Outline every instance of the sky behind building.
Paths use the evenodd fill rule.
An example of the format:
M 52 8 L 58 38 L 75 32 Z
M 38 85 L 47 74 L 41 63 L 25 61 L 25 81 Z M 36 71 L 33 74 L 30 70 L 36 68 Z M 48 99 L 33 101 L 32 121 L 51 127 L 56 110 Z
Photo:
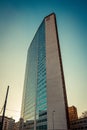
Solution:
M 34 36 L 34 35 L 38 28 L 44 17 L 53 12 L 55 12 L 57 19 L 58 30 L 61 50 L 64 70 L 67 93 L 69 107 L 70 105 L 74 105 L 76 106 L 80 116 L 84 110 L 87 110 L 87 106 L 86 102 L 87 96 L 86 91 L 87 93 L 87 1 L 85 0 L 43 0 L 45 1 L 37 0 L 31 0 L 33 1 L 25 0 L 1 0 L 0 3 L 0 109 L 2 108 L 4 101 L 7 87 L 9 84 L 10 88 L 7 106 L 6 115 L 10 117 L 15 117 L 13 118 L 18 119 L 20 114 L 23 87 L 25 70 L 26 65 L 27 51 L 30 44 Z

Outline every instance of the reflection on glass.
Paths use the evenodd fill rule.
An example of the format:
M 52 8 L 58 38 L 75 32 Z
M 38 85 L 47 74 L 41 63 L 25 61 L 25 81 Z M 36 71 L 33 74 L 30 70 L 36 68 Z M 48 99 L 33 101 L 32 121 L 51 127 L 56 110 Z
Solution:
M 33 130 L 34 130 L 34 122 L 36 125 L 36 130 L 46 130 L 47 128 L 47 101 L 46 78 L 46 58 L 45 41 L 45 22 L 43 21 L 36 34 L 29 48 L 27 57 L 27 61 L 25 77 L 24 90 L 23 102 L 22 107 L 23 107 L 22 110 L 24 120 L 27 124 L 26 128 L 27 126 L 28 128 L 26 129 Z

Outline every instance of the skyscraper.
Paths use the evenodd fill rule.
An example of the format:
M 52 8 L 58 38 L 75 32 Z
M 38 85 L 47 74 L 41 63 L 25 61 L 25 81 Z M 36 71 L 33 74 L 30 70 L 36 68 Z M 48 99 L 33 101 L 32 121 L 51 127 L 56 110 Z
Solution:
M 24 120 L 25 121 L 34 122 L 34 125 L 32 125 L 31 129 L 38 130 L 68 130 L 68 118 L 67 111 L 68 113 L 67 104 L 66 94 L 65 85 L 63 71 L 61 56 L 59 42 L 57 30 L 56 19 L 56 17 L 54 13 L 53 13 L 46 17 L 45 17 L 38 29 L 30 45 L 27 56 L 27 60 L 25 76 L 24 87 L 23 96 L 22 107 L 21 116 Z

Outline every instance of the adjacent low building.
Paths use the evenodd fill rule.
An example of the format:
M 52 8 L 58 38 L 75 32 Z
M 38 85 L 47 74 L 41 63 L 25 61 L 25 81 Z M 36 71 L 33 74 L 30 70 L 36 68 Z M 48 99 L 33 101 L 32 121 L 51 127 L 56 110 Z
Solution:
M 69 121 L 73 121 L 78 119 L 78 117 L 77 108 L 74 106 L 70 106 L 72 107 L 68 107 L 69 117 Z
M 19 130 L 20 126 L 20 121 L 19 121 L 17 122 L 16 122 L 14 126 L 14 130 Z
M 15 121 L 14 119 L 7 117 L 4 118 L 3 130 L 13 130 L 14 129 Z M 2 117 L 1 115 L 0 118 L 0 124 L 1 126 Z
M 81 118 L 70 122 L 70 129 L 73 130 L 87 130 L 87 117 L 83 117 L 85 118 Z
M 24 122 L 22 118 L 20 118 L 18 122 L 15 122 L 14 129 L 15 130 L 26 130 L 22 127 L 24 126 Z

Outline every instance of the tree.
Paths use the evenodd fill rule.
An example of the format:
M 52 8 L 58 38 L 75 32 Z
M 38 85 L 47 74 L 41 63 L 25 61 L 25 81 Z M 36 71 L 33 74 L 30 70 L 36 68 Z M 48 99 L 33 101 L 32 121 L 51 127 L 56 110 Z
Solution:
M 87 111 L 84 111 L 82 114 L 83 119 L 85 117 L 87 117 Z

